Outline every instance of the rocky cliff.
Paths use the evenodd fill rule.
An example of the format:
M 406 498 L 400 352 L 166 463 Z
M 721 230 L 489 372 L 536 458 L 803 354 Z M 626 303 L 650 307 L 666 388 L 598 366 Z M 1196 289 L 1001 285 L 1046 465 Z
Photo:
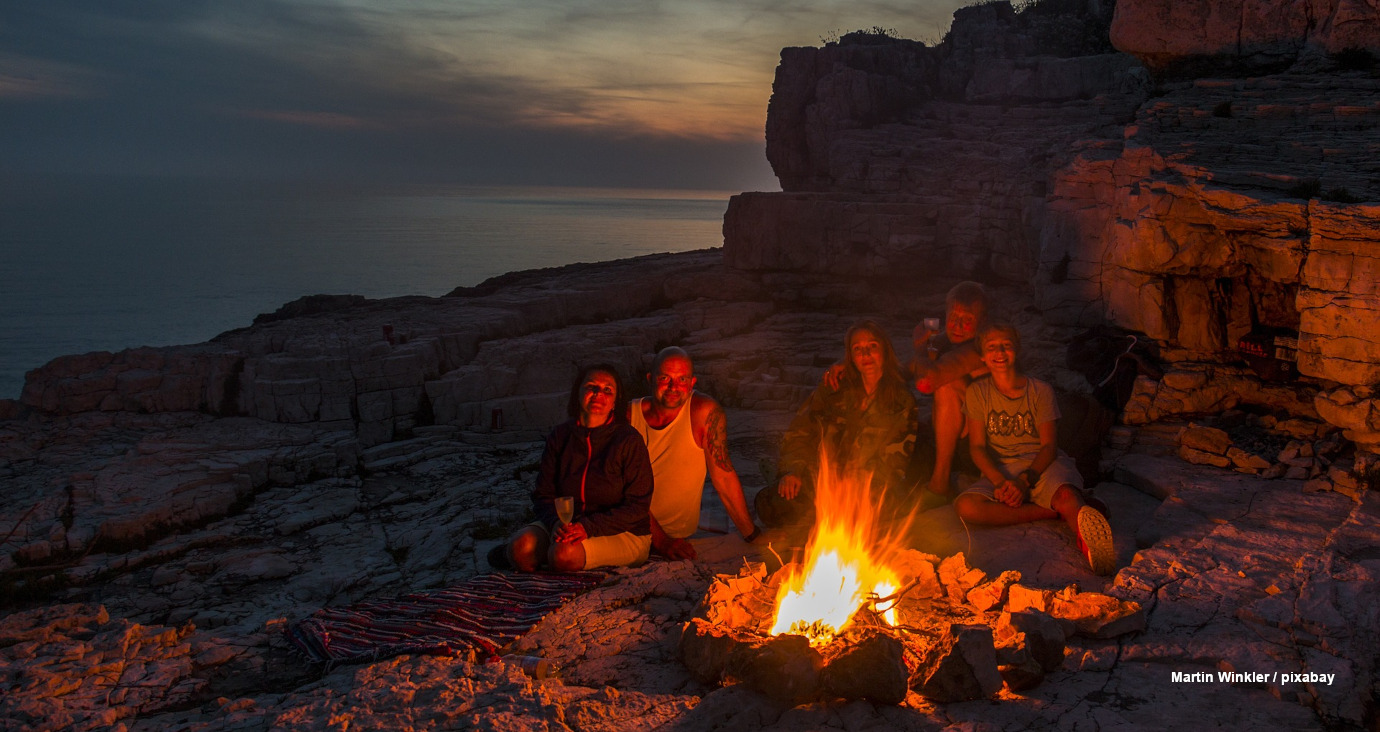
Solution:
M 767 127 L 768 153 L 784 192 L 743 194 L 733 200 L 725 222 L 726 260 L 740 268 L 922 277 L 933 272 L 1031 283 L 1047 319 L 1068 324 L 1112 323 L 1156 340 L 1171 360 L 1230 363 L 1242 336 L 1285 332 L 1318 411 L 1360 444 L 1380 446 L 1380 413 L 1368 387 L 1380 379 L 1380 245 L 1380 179 L 1374 146 L 1380 126 L 1380 10 L 1365 3 L 1128 2 L 1109 9 L 1094 3 L 1048 21 L 1038 3 L 1018 13 L 1003 2 L 959 10 L 948 38 L 936 47 L 859 33 L 822 48 L 785 49 L 775 80 Z M 1108 38 L 1124 53 L 1109 52 L 1096 41 Z

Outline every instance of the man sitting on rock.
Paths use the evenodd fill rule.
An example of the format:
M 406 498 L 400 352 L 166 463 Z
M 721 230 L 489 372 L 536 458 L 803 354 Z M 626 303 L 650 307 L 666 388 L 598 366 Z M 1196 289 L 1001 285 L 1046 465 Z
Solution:
M 990 372 L 990 377 L 974 381 L 967 389 L 965 404 L 971 457 L 983 476 L 953 501 L 956 511 L 963 520 L 977 524 L 1007 525 L 1061 517 L 1074 532 L 1080 550 L 1096 574 L 1109 576 L 1115 569 L 1116 560 L 1111 530 L 1103 513 L 1085 503 L 1081 493 L 1083 482 L 1073 460 L 1059 450 L 1056 443 L 1059 412 L 1051 385 L 1024 374 L 1019 366 L 1020 337 L 1010 324 L 985 325 L 977 338 L 983 363 Z
M 728 456 L 725 412 L 714 399 L 693 390 L 696 383 L 691 358 L 681 348 L 667 347 L 657 355 L 648 376 L 654 396 L 631 401 L 628 421 L 647 443 L 654 477 L 654 488 L 651 506 L 651 525 L 653 548 L 672 559 L 694 559 L 697 553 L 687 538 L 698 529 L 704 482 L 707 474 L 744 541 L 753 542 L 760 534 L 749 513 L 740 481 Z
M 963 281 L 951 288 L 947 294 L 944 332 L 940 334 L 930 330 L 922 324 L 915 329 L 914 340 L 915 359 L 910 363 L 916 387 L 922 393 L 933 395 L 932 422 L 935 438 L 935 460 L 928 484 L 930 495 L 947 497 L 952 493 L 951 479 L 952 465 L 960 438 L 965 434 L 964 402 L 967 390 L 974 379 L 985 374 L 987 370 L 975 344 L 974 337 L 988 314 L 988 300 L 984 289 L 977 282 Z

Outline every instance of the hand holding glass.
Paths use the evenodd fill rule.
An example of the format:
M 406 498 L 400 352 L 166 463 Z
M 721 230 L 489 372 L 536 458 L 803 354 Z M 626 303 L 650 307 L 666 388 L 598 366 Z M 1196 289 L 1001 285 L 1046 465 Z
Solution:
M 573 497 L 564 496 L 555 498 L 555 506 L 560 526 L 568 525 L 573 519 L 574 506 Z

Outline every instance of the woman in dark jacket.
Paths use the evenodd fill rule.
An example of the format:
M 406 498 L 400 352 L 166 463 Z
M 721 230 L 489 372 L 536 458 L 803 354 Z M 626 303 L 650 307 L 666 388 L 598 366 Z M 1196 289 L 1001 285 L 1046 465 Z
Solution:
M 639 564 L 647 558 L 650 546 L 649 509 L 653 484 L 652 471 L 646 446 L 639 434 L 622 420 L 626 398 L 617 369 L 607 365 L 584 367 L 572 386 L 568 410 L 572 419 L 554 428 L 548 436 L 532 498 L 537 521 L 520 530 L 509 542 L 490 555 L 491 564 L 502 565 L 505 558 L 519 571 L 534 571 L 544 564 L 553 570 L 564 571 Z M 573 504 L 572 521 L 563 524 L 558 515 L 557 498 L 569 498 Z
M 762 489 L 755 498 L 757 514 L 769 526 L 814 524 L 814 503 L 822 453 L 826 453 L 834 471 L 842 475 L 871 475 L 873 488 L 897 494 L 907 487 L 905 476 L 914 447 L 918 416 L 917 406 L 886 331 L 872 320 L 862 320 L 851 327 L 845 338 L 845 356 L 837 390 L 822 383 L 801 407 L 782 438 L 777 486 Z

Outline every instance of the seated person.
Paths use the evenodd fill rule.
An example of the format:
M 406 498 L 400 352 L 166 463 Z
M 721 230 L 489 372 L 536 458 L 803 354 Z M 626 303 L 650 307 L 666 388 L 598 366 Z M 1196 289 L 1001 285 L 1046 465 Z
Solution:
M 918 410 L 886 332 L 873 321 L 863 321 L 850 328 L 845 339 L 846 363 L 837 390 L 821 383 L 802 406 L 783 436 L 777 486 L 761 489 L 755 500 L 758 517 L 770 527 L 814 522 L 814 482 L 819 469 L 821 449 L 828 450 L 831 465 L 849 473 L 871 473 L 874 485 L 901 487 L 914 445 Z
M 1073 460 L 1059 450 L 1056 443 L 1058 410 L 1051 385 L 1024 374 L 1019 367 L 1020 336 L 1009 324 L 994 324 L 983 327 L 977 340 L 990 378 L 978 379 L 969 386 L 965 403 L 971 456 L 983 476 L 953 501 L 960 518 L 974 524 L 1005 525 L 1062 517 L 1077 537 L 1079 548 L 1096 574 L 1108 575 L 1115 571 L 1116 558 L 1110 526 L 1102 513 L 1085 503 L 1080 491 L 1083 482 Z
M 929 492 L 938 496 L 948 496 L 952 493 L 951 472 L 958 443 L 965 431 L 964 402 L 966 390 L 973 379 L 987 372 L 973 340 L 975 334 L 987 315 L 988 301 L 982 285 L 967 280 L 951 288 L 946 297 L 945 332 L 941 335 L 918 325 L 914 335 L 915 359 L 910 363 L 916 386 L 921 393 L 933 394 L 932 423 L 935 439 L 935 461 L 928 483 Z
M 947 497 L 952 493 L 951 476 L 953 463 L 959 440 L 964 434 L 966 424 L 963 411 L 964 393 L 973 379 L 987 373 L 972 339 L 989 310 L 987 296 L 981 284 L 965 280 L 951 288 L 946 296 L 946 310 L 943 334 L 930 330 L 923 324 L 917 326 L 913 335 L 914 358 L 909 365 L 916 387 L 921 393 L 933 395 L 931 422 L 934 435 L 934 462 L 927 481 L 928 489 L 934 497 Z M 845 365 L 840 363 L 832 366 L 824 375 L 824 383 L 836 389 Z M 928 455 L 928 450 L 917 450 L 917 462 L 922 462 L 921 453 Z
M 649 512 L 653 486 L 652 471 L 645 443 L 634 429 L 621 420 L 626 396 L 616 369 L 605 364 L 584 368 L 572 386 L 567 410 L 572 419 L 554 428 L 547 438 L 532 499 L 537 520 L 520 530 L 508 543 L 495 548 L 488 556 L 492 566 L 530 572 L 544 565 L 561 572 L 608 566 L 630 566 L 647 560 L 651 544 Z M 559 497 L 573 498 L 573 521 L 561 523 L 555 501 Z
M 681 348 L 669 347 L 658 353 L 648 377 L 652 388 L 652 397 L 634 400 L 629 407 L 629 423 L 645 439 L 650 454 L 655 486 L 651 506 L 651 531 L 653 546 L 658 552 L 673 559 L 694 559 L 697 553 L 687 538 L 698 530 L 705 477 L 710 478 L 724 506 L 744 540 L 751 543 L 761 535 L 750 516 L 739 478 L 728 456 L 725 413 L 722 407 L 712 398 L 694 390 L 696 381 L 690 356 Z

